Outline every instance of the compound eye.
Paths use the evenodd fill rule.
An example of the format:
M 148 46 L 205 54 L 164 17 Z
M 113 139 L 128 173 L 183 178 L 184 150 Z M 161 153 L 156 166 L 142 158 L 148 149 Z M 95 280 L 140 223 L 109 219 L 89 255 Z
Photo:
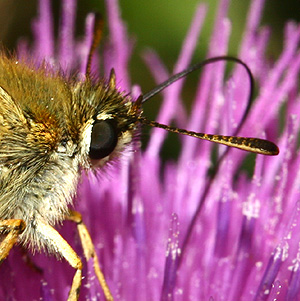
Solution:
M 97 160 L 101 159 L 109 155 L 115 148 L 117 144 L 118 139 L 118 135 L 116 125 L 113 119 L 108 119 L 104 120 L 96 121 L 93 125 L 91 135 L 91 141 L 89 153 L 89 157 L 92 159 Z

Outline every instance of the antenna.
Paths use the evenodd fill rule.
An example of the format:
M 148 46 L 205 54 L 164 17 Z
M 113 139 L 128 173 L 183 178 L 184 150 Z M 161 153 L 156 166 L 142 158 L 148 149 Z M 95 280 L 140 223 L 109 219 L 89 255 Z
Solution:
M 214 135 L 190 131 L 183 129 L 181 129 L 158 123 L 158 122 L 148 120 L 143 117 L 139 117 L 139 121 L 143 124 L 148 125 L 154 127 L 161 128 L 168 131 L 185 135 L 190 136 L 204 140 L 210 141 L 228 146 L 233 147 L 250 152 L 266 155 L 278 155 L 279 151 L 278 147 L 274 143 L 267 140 L 257 138 L 243 137 L 232 136 Z
M 252 73 L 247 64 L 238 58 L 227 56 L 221 56 L 217 57 L 213 57 L 191 66 L 184 70 L 172 76 L 149 92 L 142 97 L 142 104 L 172 84 L 178 80 L 183 78 L 206 65 L 220 61 L 232 61 L 244 66 L 250 81 L 250 90 L 248 100 L 248 104 L 240 123 L 233 136 L 214 135 L 190 131 L 173 127 L 149 120 L 144 117 L 139 116 L 138 119 L 142 124 L 163 129 L 172 132 L 190 136 L 209 141 L 237 148 L 254 153 L 273 156 L 279 154 L 279 149 L 276 144 L 267 140 L 249 137 L 240 137 L 236 136 L 243 124 L 250 110 L 253 98 L 254 84 L 254 79 Z
M 134 106 L 139 107 L 145 102 L 175 82 L 185 77 L 191 73 L 207 65 L 220 61 L 231 61 L 243 66 L 246 71 L 250 81 L 250 88 L 248 104 L 241 121 L 233 136 L 214 135 L 190 131 L 173 127 L 149 120 L 144 117 L 138 116 L 137 118 L 142 124 L 167 130 L 167 131 L 182 134 L 217 143 L 259 154 L 270 155 L 277 155 L 279 151 L 278 147 L 272 142 L 263 139 L 247 137 L 240 137 L 236 136 L 243 124 L 250 110 L 251 104 L 253 98 L 254 84 L 254 79 L 252 73 L 247 64 L 238 58 L 227 56 L 220 56 L 216 57 L 213 57 L 193 65 L 178 73 L 172 76 L 138 99 Z M 91 70 L 92 57 L 102 37 L 104 22 L 100 14 L 96 13 L 95 17 L 93 34 L 91 46 L 89 51 L 86 69 L 86 78 L 90 78 Z M 115 87 L 115 74 L 112 69 L 109 82 L 111 87 Z
M 101 40 L 103 31 L 104 23 L 103 19 L 99 13 L 95 13 L 94 28 L 93 30 L 92 41 L 88 56 L 86 70 L 86 78 L 90 78 L 91 72 L 92 57 L 95 51 Z
M 199 63 L 190 66 L 181 72 L 178 73 L 172 76 L 162 83 L 157 86 L 149 92 L 144 95 L 143 98 L 143 103 L 157 94 L 178 80 L 185 77 L 191 73 L 197 70 L 198 70 L 206 65 L 220 61 L 232 61 L 237 63 L 243 66 L 245 69 L 249 77 L 250 83 L 250 92 L 249 99 L 252 99 L 253 95 L 254 80 L 253 77 L 251 70 L 249 68 L 246 63 L 245 63 L 241 60 L 237 58 L 229 56 L 216 56 L 218 57 L 213 57 L 205 60 Z

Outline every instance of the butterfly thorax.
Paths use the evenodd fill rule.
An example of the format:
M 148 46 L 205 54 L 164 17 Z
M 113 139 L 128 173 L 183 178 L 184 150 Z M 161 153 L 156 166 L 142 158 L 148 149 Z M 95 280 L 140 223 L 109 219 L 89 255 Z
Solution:
M 41 221 L 52 225 L 63 220 L 75 194 L 78 181 L 80 168 L 90 169 L 95 161 L 100 166 L 115 157 L 131 140 L 136 127 L 137 113 L 130 100 L 125 97 L 115 88 L 103 82 L 95 84 L 88 80 L 84 82 L 78 82 L 66 79 L 58 73 L 52 73 L 43 67 L 34 71 L 29 67 L 9 58 L 4 57 L 0 58 L 0 219 L 22 219 L 26 222 L 27 226 L 21 237 L 22 241 L 44 246 L 41 237 L 35 237 L 37 224 Z M 104 153 L 105 158 L 90 160 L 89 156 L 93 125 L 104 120 L 110 120 L 116 130 L 117 140 L 112 152 L 108 154 Z

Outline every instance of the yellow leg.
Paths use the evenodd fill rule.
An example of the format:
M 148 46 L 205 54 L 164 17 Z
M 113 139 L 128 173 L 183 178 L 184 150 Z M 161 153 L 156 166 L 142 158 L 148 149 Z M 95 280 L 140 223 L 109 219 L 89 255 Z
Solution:
M 2 233 L 6 235 L 2 242 L 0 244 L 0 263 L 7 257 L 11 249 L 17 241 L 18 237 L 24 230 L 26 226 L 25 222 L 23 220 L 17 219 L 10 219 L 8 220 L 0 220 L 0 233 Z
M 75 211 L 70 211 L 70 215 L 65 218 L 76 223 L 85 257 L 87 261 L 91 258 L 93 259 L 94 270 L 100 284 L 103 290 L 106 300 L 112 301 L 113 299 L 112 295 L 105 280 L 104 276 L 100 268 L 100 267 L 97 255 L 91 238 L 86 226 L 85 225 L 82 221 L 82 219 L 81 214 Z
M 77 301 L 81 284 L 81 277 L 82 263 L 80 259 L 75 252 L 71 247 L 61 236 L 56 230 L 49 225 L 39 222 L 36 230 L 42 234 L 43 238 L 47 240 L 47 246 L 52 249 L 53 249 L 66 259 L 71 266 L 77 270 L 73 279 L 73 280 L 71 289 L 69 293 L 68 301 Z M 0 220 L 0 233 L 7 234 L 6 236 L 0 244 L 0 263 L 7 257 L 11 249 L 17 241 L 18 237 L 24 230 L 26 226 L 24 220 L 14 219 L 8 220 Z
M 39 222 L 37 228 L 37 229 L 41 234 L 46 241 L 49 248 L 53 249 L 63 257 L 76 270 L 75 274 L 73 278 L 72 285 L 69 294 L 67 301 L 76 301 L 78 300 L 82 277 L 82 264 L 81 260 L 76 253 L 72 248 L 62 237 L 54 228 L 47 224 Z

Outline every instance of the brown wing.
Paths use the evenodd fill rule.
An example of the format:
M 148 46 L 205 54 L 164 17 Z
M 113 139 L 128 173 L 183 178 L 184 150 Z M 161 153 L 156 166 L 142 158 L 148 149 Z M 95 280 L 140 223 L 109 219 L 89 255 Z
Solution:
M 8 130 L 12 130 L 18 126 L 22 126 L 22 127 L 26 126 L 26 120 L 21 109 L 18 105 L 13 99 L 7 91 L 0 86 L 0 127 L 1 127 L 0 131 L 0 135 L 1 137 L 3 131 L 7 132 Z

